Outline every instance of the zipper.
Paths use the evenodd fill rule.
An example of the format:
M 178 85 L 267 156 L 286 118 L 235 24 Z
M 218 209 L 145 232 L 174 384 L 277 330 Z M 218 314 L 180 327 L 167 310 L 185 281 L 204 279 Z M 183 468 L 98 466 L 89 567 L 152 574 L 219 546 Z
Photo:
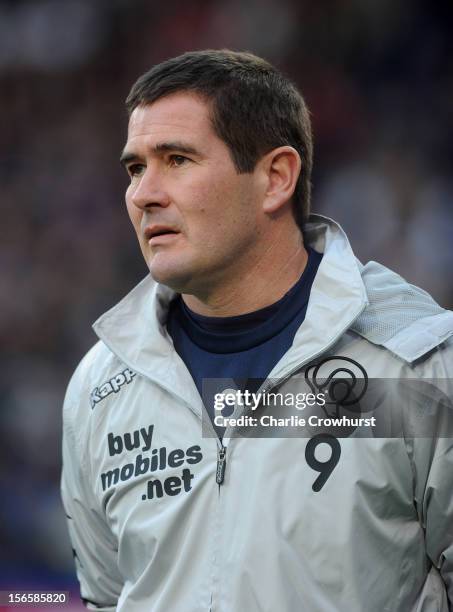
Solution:
M 216 482 L 218 486 L 218 503 L 215 515 L 215 528 L 213 545 L 214 547 L 214 553 L 212 566 L 211 585 L 211 604 L 209 612 L 213 612 L 218 609 L 217 600 L 219 596 L 219 590 L 221 586 L 219 583 L 220 568 L 221 562 L 220 556 L 222 551 L 221 550 L 220 538 L 223 531 L 223 517 L 221 495 L 221 486 L 224 480 L 226 465 L 226 456 L 228 439 L 225 445 L 221 439 L 217 436 L 217 453 L 216 476 Z
M 219 486 L 223 483 L 225 474 L 226 462 L 226 447 L 220 441 L 220 445 L 218 448 L 217 458 L 216 477 L 216 482 Z

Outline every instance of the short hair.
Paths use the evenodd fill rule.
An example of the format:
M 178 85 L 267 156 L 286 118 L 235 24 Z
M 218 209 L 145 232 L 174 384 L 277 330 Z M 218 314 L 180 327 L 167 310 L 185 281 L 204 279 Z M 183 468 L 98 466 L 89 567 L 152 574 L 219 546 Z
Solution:
M 195 92 L 211 104 L 211 122 L 216 133 L 227 145 L 238 173 L 251 173 L 259 159 L 274 148 L 288 144 L 296 149 L 301 159 L 301 170 L 293 198 L 293 213 L 297 224 L 302 230 L 310 212 L 311 178 L 313 151 L 310 116 L 303 97 L 291 81 L 267 61 L 248 52 L 236 52 L 229 50 L 204 50 L 185 53 L 160 63 L 138 78 L 126 99 L 126 106 L 129 116 L 137 106 L 150 104 L 163 97 L 179 91 Z

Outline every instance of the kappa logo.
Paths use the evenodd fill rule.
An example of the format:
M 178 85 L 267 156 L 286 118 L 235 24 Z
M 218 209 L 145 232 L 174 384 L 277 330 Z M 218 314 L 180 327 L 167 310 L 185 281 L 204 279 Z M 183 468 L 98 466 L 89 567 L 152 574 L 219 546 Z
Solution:
M 124 385 L 126 385 L 130 383 L 137 374 L 130 369 L 126 367 L 123 371 L 115 375 L 109 380 L 93 390 L 90 395 L 90 401 L 92 409 L 94 409 L 95 405 L 113 393 L 118 393 Z

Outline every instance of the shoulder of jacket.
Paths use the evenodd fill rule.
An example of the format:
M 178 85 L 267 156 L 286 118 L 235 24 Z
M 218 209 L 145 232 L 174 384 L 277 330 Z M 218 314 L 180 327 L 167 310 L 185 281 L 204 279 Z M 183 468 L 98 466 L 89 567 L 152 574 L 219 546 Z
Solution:
M 64 408 L 65 412 L 77 412 L 81 409 L 86 409 L 91 411 L 93 391 L 125 371 L 129 371 L 126 365 L 100 340 L 87 352 L 78 365 L 71 378 L 66 392 Z
M 453 312 L 444 309 L 436 303 L 428 293 L 404 280 L 401 276 L 382 265 L 372 261 L 361 267 L 362 278 L 368 297 L 368 304 L 362 313 L 351 326 L 351 330 L 373 343 L 384 347 L 404 361 L 410 364 L 429 356 L 432 351 L 440 346 L 453 336 Z M 451 351 L 452 342 L 448 342 L 445 349 Z

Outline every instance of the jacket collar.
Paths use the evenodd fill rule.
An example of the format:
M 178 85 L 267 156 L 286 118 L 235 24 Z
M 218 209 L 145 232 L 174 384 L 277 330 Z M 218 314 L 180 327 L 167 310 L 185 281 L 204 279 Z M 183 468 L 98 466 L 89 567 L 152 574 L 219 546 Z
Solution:
M 294 339 L 293 345 L 269 375 L 269 378 L 277 378 L 285 376 L 323 353 L 339 339 L 366 307 L 368 303 L 366 290 L 360 274 L 360 265 L 355 257 L 345 233 L 339 224 L 324 216 L 312 214 L 305 228 L 305 241 L 317 251 L 324 254 L 311 289 L 309 301 L 305 318 Z
M 308 244 L 323 255 L 311 292 L 305 320 L 297 332 L 292 347 L 270 373 L 270 377 L 280 377 L 322 353 L 337 340 L 365 308 L 368 302 L 358 263 L 353 253 L 346 235 L 339 225 L 330 219 L 319 215 L 311 215 L 305 233 Z M 174 298 L 175 293 L 165 286 L 155 283 L 149 275 L 114 307 L 99 318 L 93 326 L 98 337 L 129 367 L 183 397 L 200 400 L 195 385 L 174 348 L 165 326 L 169 302 Z

